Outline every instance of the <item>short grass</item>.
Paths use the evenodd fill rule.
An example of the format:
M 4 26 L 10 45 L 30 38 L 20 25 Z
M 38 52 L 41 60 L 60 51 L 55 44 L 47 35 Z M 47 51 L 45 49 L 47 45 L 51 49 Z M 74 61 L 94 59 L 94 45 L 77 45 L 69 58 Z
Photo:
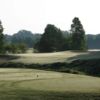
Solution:
M 67 62 L 79 59 L 91 59 L 100 58 L 100 51 L 95 51 L 81 52 L 68 51 L 64 51 L 62 52 L 47 53 L 33 53 L 19 54 L 11 54 L 7 56 L 9 57 L 5 56 L 5 57 L 0 56 L 0 63 L 13 62 L 17 62 L 21 63 L 30 64 L 34 63 L 37 64 L 35 63 L 42 64 L 46 64 L 58 62 Z
M 29 69 L 12 69 L 4 68 L 6 69 L 1 68 L 0 71 L 0 100 L 100 100 L 100 78 L 93 77 L 89 76 L 81 75 L 67 74 L 55 72 L 50 71 L 46 71 Z
M 49 63 L 62 62 L 66 62 L 69 58 L 77 56 L 81 54 L 87 54 L 85 53 L 75 52 L 67 51 L 63 51 L 65 52 L 61 52 L 47 53 L 30 53 L 26 54 L 28 53 L 24 54 L 16 54 L 11 56 L 15 56 L 19 58 L 11 60 L 9 61 L 14 62 L 29 63 L 35 63 L 44 64 Z

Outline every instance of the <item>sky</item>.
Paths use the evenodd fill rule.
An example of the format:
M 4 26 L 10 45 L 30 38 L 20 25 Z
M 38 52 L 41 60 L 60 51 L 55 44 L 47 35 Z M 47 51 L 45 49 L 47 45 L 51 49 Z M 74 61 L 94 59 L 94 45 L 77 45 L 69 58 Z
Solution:
M 70 27 L 72 23 L 72 19 L 75 17 L 79 17 L 80 20 L 86 32 L 86 34 L 96 34 L 100 33 L 100 0 L 0 0 L 0 19 L 4 28 L 4 34 L 10 34 L 10 35 L 18 32 L 18 31 L 23 29 L 31 31 L 34 33 L 43 33 L 45 28 L 47 24 L 54 24 L 54 25 L 62 30 L 70 30 Z

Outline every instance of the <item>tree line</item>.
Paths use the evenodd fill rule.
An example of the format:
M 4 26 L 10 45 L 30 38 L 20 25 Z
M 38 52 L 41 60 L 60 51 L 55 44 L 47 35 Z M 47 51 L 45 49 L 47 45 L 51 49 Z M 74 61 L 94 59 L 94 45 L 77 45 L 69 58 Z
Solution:
M 25 30 L 21 30 L 16 33 L 12 35 L 6 35 L 8 34 L 4 35 L 4 44 L 5 52 L 12 53 L 25 53 L 26 52 L 28 48 L 33 48 L 34 46 L 37 42 L 38 41 L 40 40 L 41 36 L 41 34 L 35 33 L 37 34 L 32 34 L 32 32 Z
M 12 44 L 6 43 L 4 41 L 5 38 L 3 32 L 4 29 L 2 25 L 2 22 L 0 20 L 0 54 L 3 54 L 7 52 L 10 53 L 25 53 L 27 49 L 27 46 L 23 43 L 16 44 L 10 43 Z
M 100 34 L 95 35 L 91 34 L 89 34 L 86 36 L 87 40 L 88 48 L 91 49 L 100 49 Z
M 85 31 L 82 24 L 81 23 L 78 17 L 75 17 L 72 21 L 71 28 L 66 38 L 64 36 L 64 32 L 60 29 L 55 26 L 56 25 L 48 24 L 46 27 L 43 34 L 38 38 L 33 39 L 32 34 L 31 32 L 23 30 L 18 32 L 20 33 L 19 36 L 15 34 L 14 35 L 10 42 L 8 43 L 6 43 L 4 34 L 3 35 L 3 30 L 4 30 L 1 21 L 0 24 L 0 53 L 4 52 L 5 51 L 6 51 L 14 53 L 18 53 L 22 52 L 21 53 L 26 51 L 27 49 L 28 48 L 33 46 L 35 48 L 36 52 L 52 52 L 68 50 L 79 50 L 84 51 L 82 50 L 87 50 L 87 45 L 86 40 Z M 28 37 L 30 36 L 23 33 L 29 33 L 31 34 L 30 37 Z M 33 44 L 33 40 L 35 41 Z M 24 41 L 19 41 L 22 40 Z
M 82 24 L 81 23 L 79 19 L 80 18 L 75 17 L 72 22 L 71 29 L 70 28 L 70 33 L 67 37 L 67 38 L 64 37 L 62 31 L 60 29 L 53 25 L 49 24 L 47 25 L 43 34 L 39 42 L 37 42 L 35 46 L 36 50 L 38 50 L 38 52 L 53 52 L 57 51 L 70 50 L 80 50 L 82 51 L 87 50 L 87 46 L 86 41 L 85 31 Z

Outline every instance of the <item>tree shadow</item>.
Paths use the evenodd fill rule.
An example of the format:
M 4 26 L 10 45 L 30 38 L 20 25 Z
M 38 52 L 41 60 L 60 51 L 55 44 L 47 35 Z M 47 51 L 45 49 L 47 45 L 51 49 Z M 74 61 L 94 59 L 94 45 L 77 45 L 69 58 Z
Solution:
M 8 62 L 12 60 L 20 58 L 19 56 L 11 55 L 0 55 L 0 63 L 3 63 Z
M 90 52 L 83 53 L 69 58 L 66 60 L 68 61 L 81 60 L 96 59 L 100 58 L 100 51 L 88 51 Z

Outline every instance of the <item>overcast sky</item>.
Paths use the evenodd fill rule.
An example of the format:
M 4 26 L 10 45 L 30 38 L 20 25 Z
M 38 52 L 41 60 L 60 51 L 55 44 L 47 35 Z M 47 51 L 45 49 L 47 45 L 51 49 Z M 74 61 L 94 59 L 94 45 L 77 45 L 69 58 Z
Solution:
M 53 24 L 59 28 L 63 30 L 70 30 L 70 26 L 74 17 L 79 17 L 82 23 L 87 34 L 96 34 L 100 33 L 100 0 L 0 0 L 0 18 L 5 29 L 4 32 L 6 34 L 13 34 L 17 32 L 22 29 L 24 29 L 32 31 L 34 33 L 43 33 L 45 28 L 48 23 Z

